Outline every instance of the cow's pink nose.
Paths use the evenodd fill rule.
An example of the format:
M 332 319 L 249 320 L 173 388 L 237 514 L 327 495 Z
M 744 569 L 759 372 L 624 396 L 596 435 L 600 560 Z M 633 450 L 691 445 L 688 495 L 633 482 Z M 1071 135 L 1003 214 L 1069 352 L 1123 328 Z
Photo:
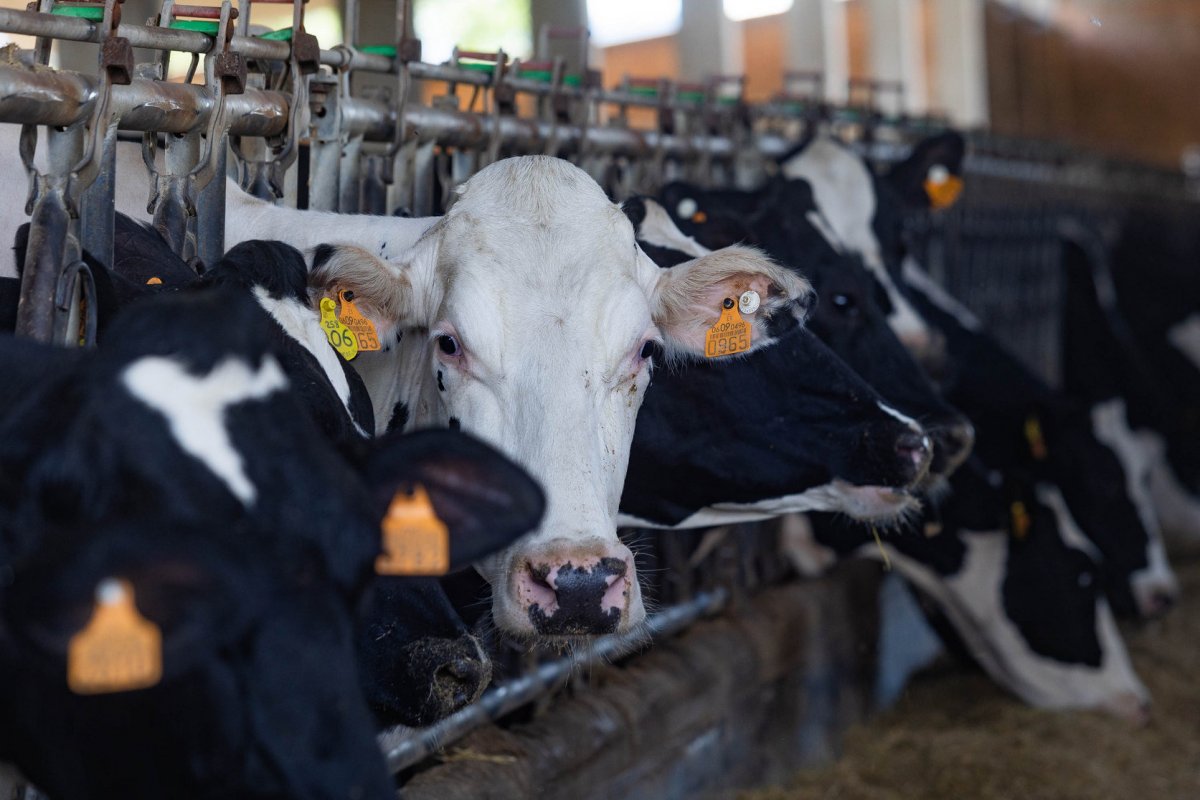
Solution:
M 620 554 L 571 559 L 565 556 L 553 558 L 528 560 L 519 569 L 514 581 L 519 608 L 528 618 L 538 633 L 544 635 L 591 635 L 615 632 L 629 607 L 631 583 L 634 572 L 630 555 Z

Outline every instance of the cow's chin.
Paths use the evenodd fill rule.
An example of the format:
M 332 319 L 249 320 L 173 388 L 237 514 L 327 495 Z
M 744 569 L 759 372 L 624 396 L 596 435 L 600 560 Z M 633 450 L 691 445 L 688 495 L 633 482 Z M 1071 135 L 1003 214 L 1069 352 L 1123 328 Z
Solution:
M 920 501 L 906 490 L 894 487 L 874 486 L 858 486 L 839 480 L 833 480 L 832 493 L 838 506 L 837 510 L 861 521 L 888 525 L 902 521 L 920 510 Z

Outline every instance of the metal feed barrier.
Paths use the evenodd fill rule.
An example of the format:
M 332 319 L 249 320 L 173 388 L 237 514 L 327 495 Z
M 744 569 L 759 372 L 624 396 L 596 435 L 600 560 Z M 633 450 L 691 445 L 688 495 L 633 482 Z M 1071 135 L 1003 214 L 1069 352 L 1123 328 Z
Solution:
M 0 10 L 0 31 L 39 37 L 33 52 L 9 48 L 0 62 L 0 122 L 21 125 L 21 156 L 28 172 L 31 225 L 17 320 L 18 333 L 41 340 L 84 346 L 95 342 L 95 287 L 82 253 L 112 265 L 115 148 L 120 134 L 139 139 L 152 186 L 147 208 L 174 250 L 187 260 L 212 263 L 223 253 L 226 173 L 257 196 L 294 206 L 353 213 L 430 215 L 444 210 L 456 185 L 487 164 L 506 155 L 540 153 L 568 158 L 584 168 L 618 199 L 680 177 L 707 185 L 753 186 L 772 170 L 772 159 L 821 125 L 881 163 L 903 157 L 911 143 L 941 125 L 937 119 L 887 118 L 874 109 L 874 96 L 897 88 L 868 82 L 853 87 L 868 98 L 861 105 L 834 107 L 819 96 L 820 76 L 793 72 L 778 97 L 754 106 L 742 100 L 743 79 L 721 75 L 698 85 L 630 78 L 607 90 L 586 63 L 587 31 L 547 28 L 539 33 L 539 58 L 511 61 L 505 53 L 458 53 L 446 64 L 425 63 L 412 29 L 411 0 L 397 1 L 394 39 L 387 45 L 358 44 L 359 0 L 345 0 L 348 42 L 326 50 L 304 28 L 304 2 L 292 0 L 292 27 L 256 34 L 251 21 L 254 3 L 195 6 L 164 0 L 157 17 L 144 26 L 123 21 L 121 0 L 41 0 L 28 11 Z M 1098 225 L 1148 196 L 1184 200 L 1183 179 L 1036 145 L 974 137 L 964 201 L 947 215 L 913 220 L 923 259 L 938 280 L 974 308 L 1039 372 L 1054 381 L 1059 367 L 1046 344 L 1056 339 L 1058 218 L 1082 214 Z M 587 681 L 578 666 L 600 664 L 738 603 L 787 575 L 772 527 L 737 526 L 717 531 L 662 535 L 628 532 L 658 611 L 636 636 L 602 638 L 573 656 L 549 658 L 500 648 L 500 680 L 480 701 L 425 731 L 388 731 L 380 737 L 393 772 L 405 770 L 479 725 L 533 703 L 559 687 Z M 97 69 L 89 75 L 47 67 L 56 40 L 97 44 Z M 577 42 L 578 61 L 548 55 L 553 38 Z M 166 81 L 172 58 L 188 60 L 184 82 Z M 631 126 L 632 109 L 653 111 L 653 128 Z M 132 47 L 156 51 L 155 60 L 135 65 Z M 358 88 L 357 75 L 377 75 L 375 87 Z M 44 167 L 34 160 L 39 142 L 45 151 Z

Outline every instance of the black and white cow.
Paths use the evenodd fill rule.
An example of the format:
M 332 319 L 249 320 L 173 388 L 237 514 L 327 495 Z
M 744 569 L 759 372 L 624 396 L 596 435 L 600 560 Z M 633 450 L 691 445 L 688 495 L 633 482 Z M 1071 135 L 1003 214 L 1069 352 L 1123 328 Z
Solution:
M 359 631 L 360 653 L 373 710 L 385 722 L 426 723 L 469 702 L 486 686 L 490 664 L 435 582 L 372 575 L 381 535 L 365 522 L 386 510 L 386 500 L 407 485 L 424 485 L 440 518 L 458 535 L 450 551 L 456 563 L 468 563 L 510 542 L 536 522 L 544 501 L 532 480 L 494 450 L 453 431 L 388 436 L 335 449 L 308 412 L 306 380 L 319 381 L 293 364 L 287 373 L 278 365 L 297 354 L 278 348 L 278 327 L 247 294 L 224 286 L 131 304 L 95 357 L 42 348 L 17 340 L 6 342 L 12 364 L 9 374 L 22 385 L 3 396 L 6 433 L 3 457 L 6 474 L 34 481 L 3 486 L 6 527 L 2 560 L 18 560 L 29 545 L 27 532 L 49 524 L 66 508 L 88 520 L 106 519 L 143 506 L 197 528 L 250 515 L 266 536 L 306 539 L 327 555 L 332 576 L 354 604 L 369 582 L 369 605 Z M 236 337 L 220 334 L 226 326 L 256 340 L 249 354 Z M 378 497 L 365 491 L 351 464 L 368 475 Z M 50 474 L 43 500 L 36 484 L 43 471 Z M 242 368 L 258 359 L 259 369 Z
M 1182 544 L 1200 542 L 1200 495 L 1182 482 L 1170 458 L 1169 443 L 1188 440 L 1188 410 L 1170 381 L 1162 380 L 1121 312 L 1107 261 L 1095 234 L 1075 224 L 1064 231 L 1064 296 L 1061 340 L 1064 390 L 1090 407 L 1098 436 L 1121 458 L 1130 489 L 1148 530 L 1159 529 Z M 1175 447 L 1176 454 L 1186 458 L 1186 445 Z
M 785 549 L 801 572 L 811 574 L 844 557 L 886 558 L 924 599 L 940 633 L 982 667 L 998 683 L 1031 705 L 1047 708 L 1099 708 L 1140 723 L 1146 719 L 1150 696 L 1134 671 L 1105 596 L 1094 547 L 1072 519 L 1060 492 L 1053 485 L 999 475 L 973 458 L 949 480 L 953 489 L 941 507 L 942 530 L 932 537 L 913 531 L 893 533 L 877 544 L 869 530 L 828 515 L 789 518 L 784 524 Z
M 1178 590 L 1156 525 L 1146 526 L 1153 521 L 1153 512 L 1139 511 L 1137 501 L 1145 496 L 1122 463 L 1120 445 L 1109 434 L 1118 421 L 1112 418 L 1113 406 L 1085 409 L 1049 387 L 982 330 L 978 321 L 911 263 L 906 266 L 904 288 L 920 315 L 943 334 L 951 379 L 942 386 L 949 400 L 969 415 L 977 428 L 976 453 L 987 467 L 1007 474 L 1021 470 L 1059 488 L 1072 516 L 1100 552 L 1104 587 L 1115 613 L 1154 616 L 1170 607 Z
M 906 208 L 935 207 L 951 198 L 963 163 L 963 139 L 951 132 L 920 142 L 911 156 L 878 178 L 860 157 L 833 141 L 817 138 L 783 159 L 782 172 L 789 177 L 802 177 L 811 184 L 817 207 L 814 223 L 842 253 L 859 254 L 890 304 L 889 322 L 922 363 L 952 383 L 945 385 L 947 400 L 968 415 L 980 433 L 981 455 L 988 467 L 1003 471 L 1030 458 L 1025 429 L 1030 418 L 1054 429 L 1059 442 L 1040 475 L 1061 488 L 1073 515 L 1105 555 L 1103 567 L 1116 613 L 1158 614 L 1171 603 L 1177 588 L 1156 530 L 1147 531 L 1128 489 L 1127 475 L 1115 451 L 1097 440 L 1089 417 L 1071 412 L 1030 373 L 979 332 L 971 314 L 933 283 L 908 255 L 900 224 Z M 959 353 L 951 360 L 946 339 L 950 328 L 956 332 Z M 999 423 L 994 412 L 1006 408 Z M 955 369 L 967 372 L 966 376 L 952 374 Z
M 809 183 L 799 180 L 776 180 L 760 191 L 706 190 L 678 182 L 663 188 L 663 207 L 655 203 L 641 228 L 659 249 L 688 246 L 688 242 L 712 248 L 743 241 L 762 247 L 767 253 L 787 265 L 805 264 L 805 273 L 824 302 L 817 304 L 808 326 L 862 377 L 885 396 L 889 404 L 921 423 L 935 444 L 931 477 L 945 477 L 969 455 L 973 434 L 970 422 L 942 399 L 888 325 L 883 308 L 890 304 L 860 258 L 837 251 L 830 243 L 831 235 L 817 210 Z M 686 225 L 693 234 L 690 238 L 674 225 Z M 680 212 L 691 212 L 690 219 Z

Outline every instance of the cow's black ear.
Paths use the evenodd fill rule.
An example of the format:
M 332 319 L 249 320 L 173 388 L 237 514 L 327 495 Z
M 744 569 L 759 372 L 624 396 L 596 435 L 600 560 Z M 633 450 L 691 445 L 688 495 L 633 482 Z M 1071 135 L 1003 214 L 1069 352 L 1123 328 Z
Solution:
M 382 520 L 398 493 L 409 494 L 419 485 L 427 494 L 438 519 L 447 526 L 450 539 L 450 571 L 461 569 L 490 554 L 505 548 L 520 536 L 538 526 L 545 509 L 545 497 L 539 485 L 527 472 L 493 448 L 466 434 L 453 430 L 428 430 L 407 434 L 389 433 L 375 440 L 363 466 L 363 473 L 377 505 L 378 518 Z
M 900 195 L 906 205 L 915 208 L 944 208 L 954 203 L 962 186 L 962 169 L 966 146 L 964 136 L 952 130 L 926 138 L 917 144 L 908 158 L 894 166 L 887 174 L 885 178 Z

